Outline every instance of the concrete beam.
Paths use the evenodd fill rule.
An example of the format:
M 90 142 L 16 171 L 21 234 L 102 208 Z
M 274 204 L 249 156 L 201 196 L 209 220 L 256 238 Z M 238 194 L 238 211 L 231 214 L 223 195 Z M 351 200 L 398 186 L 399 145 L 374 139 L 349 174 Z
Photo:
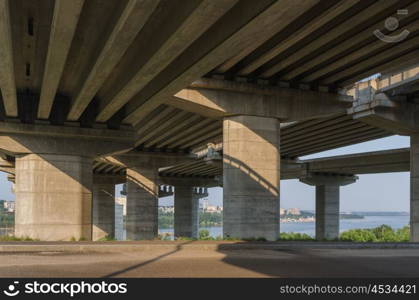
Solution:
M 383 93 L 375 95 L 373 100 L 369 103 L 359 104 L 350 109 L 349 113 L 353 115 L 353 118 L 361 121 L 376 127 L 384 129 L 395 134 L 406 135 L 410 135 L 419 132 L 419 104 L 410 103 L 405 99 L 400 99 L 399 101 L 395 101 Z
M 375 3 L 366 9 L 340 23 L 332 28 L 316 39 L 293 53 L 285 59 L 274 65 L 262 73 L 260 77 L 270 77 L 290 66 L 311 53 L 312 52 L 331 42 L 335 39 L 341 36 L 356 26 L 359 26 L 371 19 L 371 17 L 382 12 L 397 3 L 397 0 L 390 0 L 383 3 Z
M 62 0 L 56 0 L 55 2 L 54 11 L 50 34 L 49 46 L 43 78 L 41 90 L 40 100 L 38 108 L 38 118 L 43 119 L 48 119 L 50 114 L 57 90 L 70 48 L 79 18 L 84 2 L 84 0 L 76 0 L 72 1 Z
M 102 100 L 101 110 L 96 120 L 100 122 L 106 121 L 114 114 L 143 88 L 188 47 L 235 4 L 237 0 L 214 1 L 210 0 L 203 0 L 177 29 L 164 41 L 150 57 L 147 61 L 145 65 L 141 67 L 130 81 L 119 91 L 115 95 L 111 95 L 107 98 Z M 189 4 L 194 6 L 194 2 L 184 3 L 179 9 L 187 8 Z M 151 49 L 154 42 L 159 42 L 159 38 L 149 39 Z M 125 121 L 133 124 L 135 120 L 126 117 Z
M 419 42 L 419 37 L 414 37 L 400 42 L 396 45 L 369 58 L 358 63 L 352 64 L 348 67 L 337 73 L 333 73 L 333 74 L 326 78 L 321 80 L 321 84 L 327 85 L 336 82 L 350 78 L 354 74 L 358 74 L 365 70 L 370 71 L 370 67 L 373 67 L 377 65 L 381 66 L 383 61 L 391 61 L 394 56 L 405 54 L 407 52 L 412 50 L 416 50 L 416 46 Z M 372 75 L 375 73 L 371 72 L 370 74 Z
M 129 0 L 126 4 L 124 9 L 118 19 L 105 45 L 101 50 L 95 63 L 89 73 L 80 90 L 72 102 L 71 108 L 66 119 L 77 121 L 81 115 L 112 71 L 120 60 L 137 35 L 144 26 L 148 19 L 159 3 L 159 0 Z
M 398 82 L 387 86 L 376 91 L 376 94 L 384 93 L 390 97 L 400 95 L 406 95 L 414 93 L 418 91 L 419 91 L 419 74 L 416 75 L 411 77 L 407 79 L 402 80 Z
M 284 19 L 284 13 L 295 7 L 301 8 L 301 2 L 288 0 L 286 1 L 257 1 L 258 7 L 254 5 L 257 2 L 251 2 L 252 8 L 235 11 L 236 15 L 224 20 L 229 22 L 232 29 L 227 37 L 225 33 L 227 24 L 214 28 L 211 32 L 215 36 L 207 35 L 207 40 L 219 41 L 219 44 L 214 44 L 212 48 L 208 48 L 208 44 L 204 44 L 191 48 L 191 52 L 185 52 L 170 71 L 177 74 L 170 75 L 170 79 L 165 86 L 148 95 L 140 97 L 133 102 L 129 103 L 128 114 L 124 121 L 130 123 L 134 123 L 138 122 L 157 107 L 165 102 L 181 89 L 187 87 L 190 83 L 199 78 L 224 62 L 231 56 L 231 53 L 237 53 L 251 46 L 254 40 L 272 27 L 276 28 L 278 23 L 282 23 Z M 240 2 L 237 4 L 244 7 L 249 4 L 245 2 Z M 191 64 L 191 53 L 196 59 Z M 310 6 L 310 1 L 303 2 Z M 179 73 L 179 68 L 184 71 Z M 184 64 L 182 67 L 178 64 Z
M 347 108 L 351 107 L 352 97 L 336 94 L 286 88 L 274 87 L 265 87 L 254 84 L 241 83 L 210 79 L 202 79 L 197 82 L 193 83 L 190 88 L 181 90 L 174 97 L 170 98 L 168 104 L 175 106 L 180 102 L 172 99 L 177 98 L 182 102 L 189 102 L 188 105 L 181 105 L 182 108 L 188 110 L 188 106 L 192 107 L 191 111 L 198 112 L 196 107 L 201 106 L 205 116 L 206 111 L 213 111 L 214 116 L 245 115 L 251 115 L 265 117 L 272 117 L 287 121 L 291 121 L 302 120 L 312 118 L 326 117 L 337 114 L 345 113 Z
M 291 47 L 317 30 L 340 14 L 342 13 L 359 2 L 359 0 L 346 0 L 344 1 L 340 1 L 336 4 L 329 8 L 325 10 L 319 15 L 314 18 L 305 24 L 291 35 L 279 43 L 274 47 L 247 65 L 242 69 L 238 73 L 238 75 L 244 76 L 248 75 L 263 65 L 279 55 Z M 219 68 L 221 71 L 226 69 L 223 64 L 223 68 Z
M 268 27 L 264 34 L 254 38 L 252 45 L 251 45 L 242 51 L 239 52 L 216 69 L 216 73 L 224 73 L 234 66 L 243 59 L 256 49 L 267 41 L 278 32 L 284 29 L 291 23 L 299 17 L 305 12 L 313 7 L 321 1 L 300 1 L 297 3 L 301 6 L 296 5 L 283 12 L 287 14 L 280 22 L 278 22 L 276 27 Z M 294 40 L 298 40 L 299 35 L 300 31 L 298 31 L 293 33 Z M 309 27 L 314 29 L 317 24 L 314 22 L 310 22 Z M 338 15 L 341 11 L 338 6 L 334 6 L 334 9 Z M 325 15 L 322 19 L 323 23 L 327 21 L 327 18 Z M 287 43 L 288 39 L 279 43 L 282 45 Z M 243 75 L 248 74 L 248 72 L 241 72 L 238 74 Z M 356 2 L 360 0 L 350 0 L 346 2 Z
M 99 139 L 104 140 L 108 140 L 118 142 L 133 142 L 138 137 L 131 127 L 126 127 L 122 130 L 103 129 L 93 128 L 83 128 L 76 126 L 66 126 L 53 125 L 35 124 L 30 124 L 11 122 L 0 122 L 0 134 L 4 135 L 9 134 L 24 134 L 38 136 L 42 136 L 70 138 L 81 138 L 95 140 Z
M 374 24 L 351 36 L 349 36 L 338 44 L 318 54 L 315 58 L 293 68 L 287 75 L 290 78 L 294 78 L 307 72 L 309 75 L 301 79 L 302 82 L 310 82 L 320 77 L 323 73 L 323 68 L 313 73 L 309 73 L 308 71 L 312 70 L 328 61 L 349 50 L 353 49 L 353 45 L 359 45 L 371 38 L 371 33 L 378 29 L 382 32 L 386 32 L 385 24 L 382 17 L 380 20 Z M 419 11 L 419 2 L 415 2 L 405 7 L 409 12 L 409 14 L 403 15 L 397 15 L 398 22 L 403 22 L 410 15 Z M 367 47 L 371 47 L 377 49 L 385 45 L 378 38 L 377 41 L 372 43 L 368 43 Z M 407 28 L 405 26 L 400 26 L 400 29 L 393 31 L 392 34 L 397 35 Z M 407 27 L 408 31 L 414 32 L 410 29 L 410 23 Z M 392 14 L 396 13 L 395 10 Z
M 6 115 L 12 117 L 16 117 L 18 114 L 16 91 L 15 76 L 13 60 L 13 50 L 11 29 L 9 0 L 0 0 L 0 87 Z

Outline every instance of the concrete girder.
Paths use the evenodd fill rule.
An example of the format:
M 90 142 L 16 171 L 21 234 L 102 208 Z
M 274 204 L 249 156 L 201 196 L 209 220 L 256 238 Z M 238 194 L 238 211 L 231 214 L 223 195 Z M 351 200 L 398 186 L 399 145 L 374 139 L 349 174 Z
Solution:
M 383 18 L 374 24 L 364 29 L 356 34 L 350 36 L 333 47 L 325 50 L 320 53 L 313 59 L 307 61 L 291 70 L 285 75 L 289 78 L 294 78 L 308 73 L 310 74 L 301 78 L 301 82 L 310 82 L 320 77 L 324 73 L 322 68 L 319 70 L 312 73 L 309 73 L 310 70 L 315 70 L 316 66 L 323 64 L 325 64 L 335 58 L 346 57 L 346 55 L 341 55 L 353 49 L 353 45 L 360 45 L 371 38 L 371 33 L 378 29 L 382 32 L 387 32 Z M 409 11 L 409 15 L 397 15 L 397 18 L 401 24 L 412 14 L 419 10 L 419 2 L 414 2 L 414 3 L 405 7 Z M 368 43 L 368 47 L 377 48 L 379 42 L 383 47 L 383 43 L 378 39 L 375 43 Z M 398 34 L 404 30 L 407 26 L 400 26 L 401 29 L 395 31 L 391 34 Z M 393 14 L 397 12 L 395 10 L 389 14 Z M 410 27 L 409 23 L 408 27 Z
M 199 127 L 194 130 L 193 133 L 190 133 L 181 137 L 174 142 L 169 145 L 172 149 L 173 148 L 177 147 L 182 148 L 186 147 L 186 143 L 190 144 L 195 142 L 197 138 L 203 138 L 204 135 L 210 135 L 214 134 L 222 128 L 222 125 L 220 120 L 211 120 L 211 123 L 207 125 L 203 125 L 202 122 Z
M 297 151 L 302 149 L 327 142 L 334 139 L 339 138 L 355 137 L 361 134 L 366 133 L 374 132 L 381 129 L 373 128 L 366 124 L 361 123 L 341 130 L 332 131 L 325 134 L 319 134 L 318 138 L 317 136 L 312 137 L 299 141 L 286 143 L 282 149 L 283 152 L 286 153 Z
M 199 115 L 192 115 L 188 113 L 187 113 L 179 120 L 178 120 L 177 124 L 171 124 L 171 127 L 166 129 L 165 131 L 161 133 L 156 137 L 155 137 L 150 141 L 145 144 L 145 147 L 152 147 L 154 146 L 158 148 L 164 141 L 170 138 L 170 136 L 175 136 L 176 132 L 183 132 L 182 128 L 183 128 L 196 121 L 201 118 Z
M 9 0 L 1 0 L 0 3 L 0 88 L 6 115 L 12 117 L 16 117 L 18 113 L 16 90 L 15 76 L 13 60 L 13 50 L 11 29 Z
M 264 88 L 254 84 L 231 82 L 213 79 L 202 79 L 197 82 L 193 83 L 190 88 L 182 90 L 169 100 L 170 105 L 176 106 L 176 97 L 180 102 L 189 101 L 188 105 L 180 105 L 184 109 L 188 109 L 188 106 L 194 106 L 193 111 L 197 112 L 196 106 L 200 106 L 206 111 L 211 110 L 217 112 L 218 116 L 239 115 L 252 115 L 264 117 L 274 117 L 286 121 L 291 121 L 302 120 L 317 117 L 325 117 L 337 114 L 345 113 L 347 108 L 351 107 L 352 97 L 338 94 L 324 93 L 277 87 L 268 87 Z
M 317 30 L 337 16 L 358 3 L 360 0 L 345 0 L 337 3 L 324 11 L 319 15 L 305 24 L 280 43 L 256 59 L 238 72 L 238 75 L 245 76 L 250 74 L 269 61 L 284 52 L 291 47 Z M 224 72 L 229 69 L 234 61 L 234 64 L 238 62 L 235 56 L 231 59 L 216 70 Z
M 74 97 L 68 117 L 69 120 L 77 120 L 81 115 L 112 71 L 122 57 L 137 35 L 143 27 L 159 3 L 159 0 L 128 0 L 124 9 L 118 19 L 106 43 L 99 53 L 96 61 L 83 85 L 77 95 Z
M 166 119 L 163 120 L 158 124 L 151 130 L 146 133 L 145 133 L 136 141 L 136 145 L 140 145 L 144 143 L 145 143 L 145 147 L 150 146 L 150 140 L 152 145 L 153 141 L 153 139 L 158 137 L 158 136 L 166 133 L 175 126 L 179 120 L 182 120 L 182 118 L 188 115 L 188 112 L 182 111 L 176 111 L 172 114 L 168 115 Z
M 133 147 L 135 136 L 132 132 L 126 131 L 123 132 L 105 129 L 80 128 L 72 127 L 30 124 L 6 123 L 1 122 L 0 125 L 0 146 L 2 150 L 12 154 L 21 153 L 56 153 L 72 155 L 81 155 L 95 158 L 99 156 L 121 153 L 131 150 Z
M 374 51 L 380 52 L 380 54 L 388 49 L 390 45 L 382 42 L 379 38 L 375 42 L 369 43 L 357 51 L 353 52 L 317 71 L 303 78 L 302 81 L 307 82 L 311 82 L 325 77 L 329 74 L 332 74 L 335 70 L 339 70 L 346 66 L 352 65 Z M 362 41 L 371 37 L 371 32 L 373 32 L 384 25 L 381 20 L 379 23 L 367 29 L 360 34 L 360 37 L 357 35 L 344 42 L 346 48 L 351 47 L 355 44 L 347 42 L 354 40 L 363 42 Z M 395 36 L 401 33 L 405 30 L 409 30 L 412 35 L 419 30 L 419 23 L 417 21 L 405 26 L 400 26 L 398 30 L 393 31 L 391 34 Z M 409 8 L 409 14 L 419 12 L 419 5 L 416 1 L 412 6 L 411 11 Z M 285 78 L 292 78 L 302 70 L 290 72 Z M 404 19 L 408 18 L 409 15 L 400 15 L 399 22 L 400 22 Z M 407 43 L 414 43 L 415 41 L 406 40 Z M 317 58 L 313 63 L 318 64 Z M 340 44 L 338 48 L 344 48 Z M 333 77 L 329 79 L 333 82 Z
M 398 43 L 394 46 L 379 53 L 374 56 L 355 64 L 351 64 L 350 67 L 345 68 L 340 72 L 331 74 L 330 76 L 326 78 L 321 80 L 321 84 L 327 85 L 344 80 L 351 77 L 352 74 L 358 74 L 367 69 L 369 73 L 372 74 L 371 69 L 373 67 L 384 61 L 391 61 L 391 58 L 395 56 L 400 56 L 412 50 L 416 50 L 419 43 L 419 37 L 417 36 L 412 38 L 408 38 Z M 417 32 L 419 29 L 419 21 L 417 28 Z M 382 44 L 384 42 L 378 41 Z M 394 64 L 394 60 L 392 63 Z
M 179 139 L 183 139 L 188 137 L 192 134 L 208 126 L 213 126 L 211 125 L 217 122 L 212 119 L 209 119 L 201 118 L 197 120 L 191 125 L 189 124 L 184 127 L 180 130 L 179 134 L 174 135 L 166 140 L 162 142 L 158 145 L 159 148 L 163 148 L 166 147 L 171 148 Z
M 308 146 L 307 148 L 303 148 L 297 151 L 288 153 L 283 153 L 284 156 L 289 157 L 299 157 L 310 154 L 320 152 L 327 150 L 341 147 L 353 144 L 359 143 L 376 139 L 392 135 L 387 132 L 388 131 L 382 130 L 376 130 L 360 135 L 356 134 L 356 135 L 349 137 L 344 138 L 346 139 L 337 138 L 329 140 L 327 144 L 319 145 Z
M 374 74 L 381 73 L 379 72 L 384 72 L 390 69 L 393 69 L 395 65 L 402 65 L 406 63 L 406 61 L 417 61 L 417 57 L 419 56 L 419 50 L 415 49 L 411 51 L 406 53 L 400 53 L 397 58 L 391 59 L 383 59 L 380 64 L 365 66 L 361 72 L 356 73 L 348 75 L 348 77 L 342 79 L 344 80 L 338 82 L 340 86 L 347 86 Z M 371 60 L 368 59 L 367 63 Z
M 357 105 L 350 109 L 350 113 L 353 114 L 353 118 L 361 121 L 376 127 L 384 129 L 395 134 L 410 135 L 419 132 L 419 104 L 410 103 L 405 99 L 401 99 L 398 101 L 393 100 L 384 93 L 380 93 L 375 95 L 373 100 L 368 103 Z
M 184 5 L 178 7 L 179 10 L 188 9 L 190 5 L 195 6 L 193 10 L 176 30 L 167 36 L 163 42 L 160 38 L 155 37 L 149 40 L 150 57 L 147 61 L 121 90 L 105 99 L 102 100 L 101 106 L 101 110 L 96 120 L 102 122 L 106 121 L 114 114 L 143 88 L 177 57 L 198 38 L 212 25 L 231 8 L 237 3 L 237 0 L 228 0 L 220 2 L 209 0 L 205 0 L 200 3 L 191 1 L 183 3 Z M 134 124 L 137 123 L 131 118 L 125 118 L 126 122 Z M 158 45 L 154 45 L 154 50 L 152 46 L 156 43 L 162 43 Z M 159 34 L 164 35 L 161 31 Z
M 303 12 L 311 8 L 319 3 L 319 1 L 302 1 L 299 3 L 303 6 L 299 10 L 297 6 L 292 10 L 290 10 L 289 14 L 284 18 L 282 23 L 279 23 L 277 28 L 267 28 L 272 32 L 265 32 L 264 35 L 259 36 L 249 47 L 240 52 L 236 55 L 229 59 L 217 68 L 216 71 L 218 73 L 225 73 L 231 68 L 268 40 L 276 33 L 280 30 L 285 29 L 287 25 L 295 20 L 300 17 Z M 348 0 L 352 2 L 360 0 Z M 310 24 L 312 28 L 314 24 Z M 293 36 L 297 35 L 295 32 Z M 240 71 L 240 75 L 246 75 L 242 74 Z M 336 11 L 337 10 L 335 6 Z
M 169 119 L 174 115 L 176 114 L 177 110 L 176 108 L 163 105 L 151 113 L 144 121 L 144 122 L 139 123 L 134 127 L 137 131 L 138 135 L 142 135 L 148 132 L 153 129 L 153 126 L 156 126 L 164 121 Z
M 294 9 L 297 11 L 307 7 L 312 7 L 311 1 L 297 2 L 289 0 L 285 1 L 263 1 L 251 2 L 253 8 L 251 9 L 244 8 L 251 3 L 243 2 L 239 2 L 228 17 L 224 19 L 211 29 L 206 38 L 206 42 L 210 40 L 212 45 L 209 49 L 208 43 L 198 44 L 194 47 L 191 47 L 179 57 L 176 63 L 172 65 L 166 76 L 170 79 L 165 86 L 152 92 L 148 95 L 141 97 L 133 102 L 128 103 L 128 115 L 123 121 L 130 123 L 135 123 L 141 120 L 150 112 L 160 105 L 166 102 L 168 98 L 172 96 L 181 89 L 186 87 L 192 82 L 203 75 L 207 73 L 222 63 L 230 56 L 232 52 L 239 52 L 251 46 L 254 40 L 258 39 L 273 27 L 277 28 L 277 24 L 281 24 L 284 20 L 284 14 Z M 225 22 L 229 22 L 228 31 L 224 30 L 227 28 Z M 179 74 L 179 70 L 184 70 L 180 73 Z M 176 74 L 169 74 L 172 72 Z
M 295 63 L 307 55 L 325 45 L 329 43 L 333 42 L 333 40 L 343 35 L 355 26 L 360 25 L 366 21 L 371 20 L 372 16 L 379 14 L 386 10 L 393 7 L 399 1 L 395 0 L 391 0 L 384 3 L 377 2 L 353 17 L 346 20 L 333 28 L 321 36 L 321 38 L 316 39 L 308 45 L 299 49 L 291 55 L 285 60 L 283 60 L 266 70 L 261 74 L 261 77 L 270 77 L 275 74 L 281 71 Z
M 65 0 L 56 0 L 55 2 L 54 11 L 50 34 L 49 44 L 41 90 L 40 100 L 38 108 L 38 118 L 43 119 L 48 119 L 50 114 L 51 110 L 68 55 L 84 1 L 84 0 L 67 1 Z
M 417 76 L 413 76 L 407 79 L 402 80 L 398 82 L 387 86 L 376 91 L 376 94 L 384 93 L 390 97 L 401 95 L 406 95 L 414 93 L 418 91 L 419 91 L 419 74 L 415 75 Z

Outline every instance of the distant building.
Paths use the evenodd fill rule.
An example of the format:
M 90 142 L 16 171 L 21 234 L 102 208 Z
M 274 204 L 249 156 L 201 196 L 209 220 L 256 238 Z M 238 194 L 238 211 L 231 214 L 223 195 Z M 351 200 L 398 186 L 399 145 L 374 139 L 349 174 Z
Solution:
M 159 211 L 163 213 L 174 213 L 174 206 L 159 206 Z
M 280 214 L 281 216 L 285 215 L 286 211 L 284 208 L 280 208 Z
M 3 200 L 3 206 L 5 211 L 12 213 L 15 211 L 15 201 L 11 201 Z
M 291 208 L 287 210 L 287 214 L 290 215 L 301 215 L 301 212 L 299 208 Z
M 223 207 L 221 206 L 217 206 L 207 205 L 205 209 L 203 210 L 206 212 L 221 212 L 223 211 Z
M 209 202 L 207 198 L 204 198 L 202 201 L 202 206 L 201 206 L 203 211 L 207 211 L 206 210 L 209 205 Z

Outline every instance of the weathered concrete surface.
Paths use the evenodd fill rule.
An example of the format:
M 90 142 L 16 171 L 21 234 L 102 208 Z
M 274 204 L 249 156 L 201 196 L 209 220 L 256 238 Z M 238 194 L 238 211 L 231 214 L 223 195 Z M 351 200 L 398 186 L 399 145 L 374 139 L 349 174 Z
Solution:
M 289 121 L 302 120 L 307 119 L 314 116 L 319 117 L 326 117 L 334 114 L 345 113 L 348 108 L 350 108 L 353 100 L 351 96 L 317 92 L 277 87 L 268 87 L 254 84 L 204 78 L 193 82 L 189 88 L 181 90 L 168 100 L 168 104 L 185 110 L 200 113 L 201 109 L 205 114 L 211 113 L 215 116 L 242 115 L 250 115 L 264 117 L 278 118 Z
M 126 252 L 123 248 L 113 253 L 69 253 L 51 252 L 52 249 L 37 253 L 2 253 L 0 263 L 0 277 L 137 277 L 303 277 L 357 277 L 361 278 L 370 277 L 419 277 L 419 255 L 417 249 L 318 249 L 302 248 L 289 244 L 280 248 L 257 248 L 244 250 L 222 247 L 222 245 L 236 244 L 227 242 L 209 243 L 200 242 L 197 244 L 215 244 L 218 248 L 205 249 L 191 246 L 196 242 L 159 243 L 173 245 L 169 248 L 159 247 L 150 247 L 151 243 L 130 243 L 150 246 L 141 250 Z M 104 247 L 110 243 L 97 243 Z
M 174 216 L 174 233 L 175 237 L 185 237 L 198 238 L 198 215 L 199 197 L 194 193 L 194 189 L 192 186 L 182 185 L 175 186 L 174 209 L 175 207 Z
M 334 176 L 311 174 L 305 178 L 301 179 L 301 181 L 307 184 L 316 186 L 316 240 L 335 239 L 339 237 L 340 194 L 340 186 L 347 185 L 353 183 L 357 180 L 357 176 Z
M 98 240 L 107 236 L 112 237 L 116 236 L 115 235 L 115 179 L 109 176 L 97 175 L 93 175 L 93 193 L 92 234 L 92 240 Z
M 411 242 L 419 242 L 419 134 L 411 135 L 411 157 L 410 161 L 411 165 L 410 182 L 411 197 L 410 208 L 410 218 L 411 238 Z
M 280 172 L 280 153 L 279 149 L 280 133 L 280 125 L 279 120 L 272 118 L 266 118 L 250 116 L 236 116 L 225 118 L 223 127 L 223 165 L 224 175 L 223 184 L 224 190 L 223 194 L 224 200 L 224 223 L 223 228 L 225 237 L 246 238 L 264 238 L 268 240 L 277 240 L 279 232 L 279 194 Z
M 157 168 L 152 166 L 133 166 L 127 169 L 127 211 L 126 220 L 127 240 L 152 239 L 157 237 L 158 229 L 158 199 L 159 187 L 157 182 L 158 172 Z
M 92 237 L 91 210 L 92 202 L 92 159 L 79 156 L 44 154 L 28 154 L 16 158 L 16 183 L 15 187 L 16 201 L 15 235 L 21 237 L 29 237 L 35 239 L 55 241 L 85 238 L 89 241 Z

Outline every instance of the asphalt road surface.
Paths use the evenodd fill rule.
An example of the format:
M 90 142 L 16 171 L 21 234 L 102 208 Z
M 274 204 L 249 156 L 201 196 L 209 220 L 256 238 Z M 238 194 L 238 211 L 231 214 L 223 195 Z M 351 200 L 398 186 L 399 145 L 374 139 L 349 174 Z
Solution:
M 278 250 L 207 250 L 185 249 L 170 251 L 162 249 L 152 249 L 140 251 L 119 253 L 66 253 L 50 252 L 28 253 L 0 253 L 0 277 L 382 277 L 419 277 L 419 251 L 414 249 L 297 249 L 290 248 Z

